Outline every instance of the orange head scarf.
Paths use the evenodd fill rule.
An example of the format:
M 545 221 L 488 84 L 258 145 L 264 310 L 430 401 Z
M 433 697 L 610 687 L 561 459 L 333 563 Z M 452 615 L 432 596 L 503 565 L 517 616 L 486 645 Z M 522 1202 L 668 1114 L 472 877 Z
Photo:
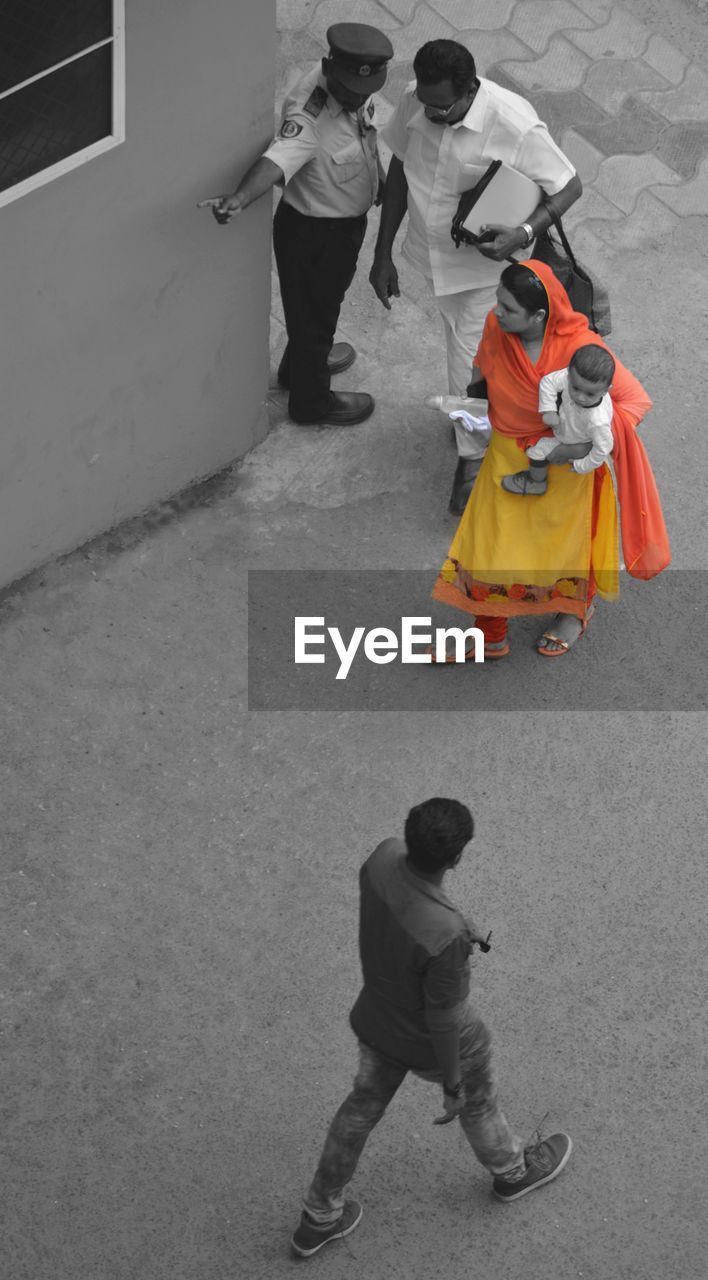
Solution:
M 537 361 L 532 363 L 518 335 L 507 333 L 501 328 L 494 311 L 489 313 L 475 361 L 486 379 L 489 393 L 489 416 L 494 428 L 502 434 L 517 437 L 522 448 L 535 441 L 542 434 L 550 434 L 538 413 L 538 390 L 540 379 L 548 373 L 567 367 L 572 354 L 581 346 L 595 341 L 605 346 L 589 329 L 587 318 L 574 310 L 565 290 L 546 263 L 531 259 L 521 264 L 540 279 L 544 287 L 543 293 L 539 292 L 539 308 L 545 304 L 548 314 L 541 352 Z

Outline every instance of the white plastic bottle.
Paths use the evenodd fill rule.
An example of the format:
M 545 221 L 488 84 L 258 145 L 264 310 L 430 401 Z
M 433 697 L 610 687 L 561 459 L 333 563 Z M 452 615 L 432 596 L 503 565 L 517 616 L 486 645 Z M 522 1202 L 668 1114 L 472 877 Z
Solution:
M 472 398 L 438 394 L 429 396 L 425 400 L 426 407 L 438 410 L 447 414 L 459 410 L 466 410 L 471 413 L 478 412 L 483 406 L 486 411 L 486 401 Z

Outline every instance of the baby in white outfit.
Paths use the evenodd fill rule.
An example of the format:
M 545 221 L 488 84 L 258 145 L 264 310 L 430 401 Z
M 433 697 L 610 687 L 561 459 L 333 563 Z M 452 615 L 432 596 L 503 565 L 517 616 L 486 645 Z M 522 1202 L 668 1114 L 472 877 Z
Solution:
M 609 456 L 614 445 L 611 427 L 613 407 L 609 391 L 615 368 L 614 359 L 605 348 L 592 344 L 579 348 L 572 357 L 567 369 L 556 370 L 543 377 L 539 386 L 539 408 L 544 424 L 553 431 L 553 436 L 543 438 L 526 450 L 530 468 L 502 477 L 501 486 L 510 493 L 539 495 L 545 493 L 547 488 L 548 455 L 560 444 L 588 444 L 586 455 L 570 461 L 571 468 L 581 475 L 599 468 Z

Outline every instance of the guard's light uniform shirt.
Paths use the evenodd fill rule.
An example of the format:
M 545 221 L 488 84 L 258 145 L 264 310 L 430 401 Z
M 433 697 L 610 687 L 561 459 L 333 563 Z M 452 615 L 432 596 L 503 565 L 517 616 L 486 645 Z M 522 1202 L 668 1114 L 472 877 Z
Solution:
M 315 69 L 300 80 L 284 102 L 279 133 L 264 154 L 283 170 L 285 182 L 284 201 L 302 214 L 318 217 L 351 217 L 365 214 L 375 201 L 378 189 L 376 102 L 374 95 L 354 114 L 349 113 L 328 93 L 322 70 Z
M 408 226 L 402 252 L 408 262 L 432 280 L 435 294 L 449 294 L 496 284 L 504 265 L 486 258 L 470 245 L 456 248 L 449 232 L 461 193 L 474 187 L 493 160 L 501 160 L 537 183 L 549 196 L 559 193 L 577 172 L 550 136 L 547 128 L 528 101 L 486 79 L 480 79 L 480 87 L 466 116 L 456 125 L 431 124 L 414 94 L 415 80 L 406 87 L 398 106 L 381 135 L 403 165 L 408 185 Z

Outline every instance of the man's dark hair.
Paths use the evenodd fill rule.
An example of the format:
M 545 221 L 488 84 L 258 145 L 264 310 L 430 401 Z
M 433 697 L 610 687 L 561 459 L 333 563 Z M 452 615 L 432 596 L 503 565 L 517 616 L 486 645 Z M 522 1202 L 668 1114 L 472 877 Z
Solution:
M 549 306 L 548 298 L 544 284 L 540 279 L 531 269 L 520 263 L 516 263 L 505 268 L 500 277 L 500 284 L 507 289 L 514 299 L 527 313 L 532 314 L 542 309 L 548 314 Z
M 465 805 L 456 800 L 436 797 L 417 805 L 409 812 L 405 825 L 404 834 L 409 860 L 414 867 L 421 871 L 436 872 L 455 864 L 465 846 L 473 836 L 474 825 L 471 813 Z
M 416 78 L 423 85 L 434 85 L 449 80 L 456 94 L 461 95 L 471 87 L 476 78 L 476 66 L 473 56 L 465 46 L 455 41 L 444 39 L 438 39 L 426 43 L 419 49 L 414 58 L 413 67 Z
M 615 362 L 610 352 L 596 344 L 588 344 L 579 348 L 573 355 L 568 366 L 574 368 L 581 377 L 593 382 L 610 384 L 615 371 Z

